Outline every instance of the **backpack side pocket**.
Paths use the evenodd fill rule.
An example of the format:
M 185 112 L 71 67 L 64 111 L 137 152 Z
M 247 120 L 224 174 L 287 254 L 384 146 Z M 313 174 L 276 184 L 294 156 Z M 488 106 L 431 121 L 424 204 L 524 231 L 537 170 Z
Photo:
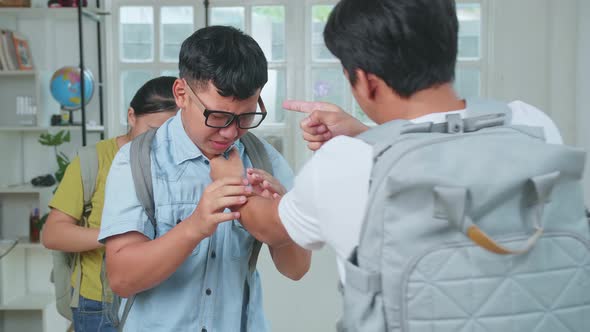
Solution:
M 386 331 L 386 324 L 381 287 L 381 274 L 366 271 L 349 261 L 345 261 L 345 283 L 343 287 L 344 299 L 344 308 L 341 320 L 338 324 L 338 328 L 339 332 L 373 331 Z

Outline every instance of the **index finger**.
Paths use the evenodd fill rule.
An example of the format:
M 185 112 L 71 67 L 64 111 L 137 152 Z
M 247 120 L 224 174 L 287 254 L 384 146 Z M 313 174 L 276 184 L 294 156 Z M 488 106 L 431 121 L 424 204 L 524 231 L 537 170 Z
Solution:
M 269 173 L 262 169 L 254 168 L 249 168 L 245 171 L 247 171 L 247 174 L 252 174 L 256 173 L 269 178 L 270 178 L 274 177 Z
M 226 177 L 215 181 L 208 185 L 205 189 L 205 191 L 213 191 L 221 187 L 226 186 L 237 186 L 239 185 L 244 186 L 248 185 L 248 183 L 247 179 L 245 179 L 238 177 Z
M 315 111 L 337 111 L 338 107 L 332 104 L 324 102 L 315 102 L 295 100 L 285 100 L 282 105 L 283 108 L 292 111 L 309 114 Z

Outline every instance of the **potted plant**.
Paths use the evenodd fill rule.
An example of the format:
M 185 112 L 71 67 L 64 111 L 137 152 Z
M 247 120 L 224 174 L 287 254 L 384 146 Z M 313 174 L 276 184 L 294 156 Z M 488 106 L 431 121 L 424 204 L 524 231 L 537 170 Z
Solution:
M 48 133 L 42 133 L 39 138 L 38 141 L 41 145 L 53 147 L 58 167 L 58 170 L 54 174 L 56 180 L 57 180 L 58 186 L 64 175 L 66 169 L 70 162 L 70 161 L 67 155 L 61 151 L 58 151 L 57 147 L 65 143 L 70 142 L 70 130 L 61 130 L 54 134 Z M 34 225 L 34 231 L 40 232 L 48 216 L 48 213 L 45 213 Z M 57 189 L 57 185 L 54 191 Z

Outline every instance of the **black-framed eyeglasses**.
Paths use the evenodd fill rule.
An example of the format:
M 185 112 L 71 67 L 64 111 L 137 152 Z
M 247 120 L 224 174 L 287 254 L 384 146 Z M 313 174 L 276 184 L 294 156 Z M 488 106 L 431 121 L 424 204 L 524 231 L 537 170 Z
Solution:
M 203 111 L 206 126 L 213 128 L 225 128 L 231 125 L 235 120 L 240 129 L 252 129 L 258 127 L 266 117 L 267 113 L 264 103 L 261 97 L 258 98 L 258 105 L 261 111 L 262 112 L 250 112 L 239 114 L 224 111 L 214 110 L 210 110 L 205 107 L 200 99 L 185 80 L 186 87 L 187 85 L 191 93 L 195 97 L 193 100 Z

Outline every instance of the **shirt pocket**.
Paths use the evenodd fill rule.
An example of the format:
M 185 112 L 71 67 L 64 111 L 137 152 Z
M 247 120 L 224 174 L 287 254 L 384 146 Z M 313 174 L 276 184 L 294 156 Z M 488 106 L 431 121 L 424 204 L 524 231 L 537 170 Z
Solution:
M 236 220 L 231 220 L 231 228 L 229 233 L 230 243 L 230 251 L 232 258 L 237 259 L 242 259 L 249 256 L 251 252 L 254 241 L 254 237 Z
M 196 204 L 190 203 L 183 203 L 179 204 L 168 205 L 162 206 L 158 206 L 157 211 L 157 215 L 156 222 L 157 220 L 158 237 L 161 237 L 171 230 L 173 228 L 179 224 L 185 219 L 190 216 L 196 207 Z M 201 246 L 201 242 L 192 250 L 191 256 L 197 255 L 199 252 Z

